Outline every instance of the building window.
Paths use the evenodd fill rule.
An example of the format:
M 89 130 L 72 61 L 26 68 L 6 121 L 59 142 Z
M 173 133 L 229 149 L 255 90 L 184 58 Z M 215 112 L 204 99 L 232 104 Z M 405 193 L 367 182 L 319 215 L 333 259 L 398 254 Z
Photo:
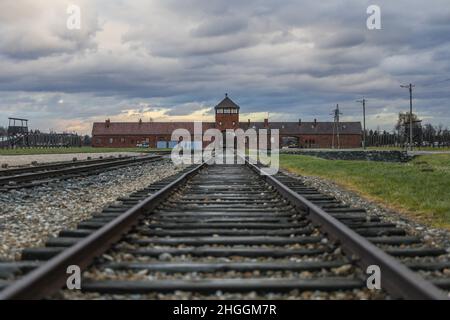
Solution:
M 102 139 L 99 138 L 97 139 L 96 140 L 98 144 L 102 143 Z
M 217 113 L 219 114 L 223 114 L 224 113 L 223 109 L 217 109 Z
M 125 138 L 121 138 L 120 141 L 122 143 L 126 142 L 125 141 Z
M 236 122 L 233 121 L 232 124 L 234 127 L 236 124 Z
M 222 126 L 222 122 L 219 122 L 219 125 Z
M 112 144 L 114 139 L 112 138 L 110 138 L 109 141 L 110 144 Z
M 226 114 L 230 114 L 230 109 L 224 109 L 224 113 Z

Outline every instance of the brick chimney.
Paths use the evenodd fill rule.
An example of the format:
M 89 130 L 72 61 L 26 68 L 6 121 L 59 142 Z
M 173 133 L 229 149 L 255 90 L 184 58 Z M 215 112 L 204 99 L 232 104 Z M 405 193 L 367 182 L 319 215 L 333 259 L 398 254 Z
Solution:
M 300 118 L 298 121 L 298 125 L 301 126 L 302 122 L 302 120 Z
M 105 127 L 108 128 L 110 127 L 110 119 L 107 119 L 105 122 Z
M 139 119 L 139 125 L 143 124 L 142 123 L 142 119 Z
M 318 126 L 317 125 L 317 119 L 314 119 L 314 127 Z
M 268 128 L 269 125 L 267 117 L 265 120 L 264 118 L 264 127 L 267 128 Z

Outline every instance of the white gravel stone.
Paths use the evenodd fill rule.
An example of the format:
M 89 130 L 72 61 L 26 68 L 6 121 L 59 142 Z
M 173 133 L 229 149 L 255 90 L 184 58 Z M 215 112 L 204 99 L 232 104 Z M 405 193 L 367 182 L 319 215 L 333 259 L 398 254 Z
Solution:
M 174 166 L 170 160 L 164 160 L 157 163 L 146 163 L 104 172 L 98 175 L 53 182 L 49 184 L 28 189 L 14 190 L 0 194 L 0 260 L 7 260 L 18 259 L 23 248 L 42 246 L 48 237 L 55 236 L 63 229 L 75 228 L 78 223 L 88 218 L 109 204 L 114 203 L 116 199 L 127 195 L 175 173 L 183 168 Z

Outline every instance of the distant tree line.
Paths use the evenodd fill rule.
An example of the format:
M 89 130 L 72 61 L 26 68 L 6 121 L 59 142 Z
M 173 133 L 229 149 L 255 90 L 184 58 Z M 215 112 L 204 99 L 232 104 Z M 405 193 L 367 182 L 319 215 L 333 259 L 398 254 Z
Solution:
M 409 145 L 410 125 L 410 113 L 400 113 L 396 126 L 392 132 L 377 130 L 370 130 L 366 131 L 366 146 L 387 146 L 404 147 Z M 422 124 L 422 120 L 419 119 L 416 114 L 412 114 L 413 131 L 413 145 L 417 147 L 423 146 L 444 147 L 450 146 L 450 130 L 442 125 L 433 126 L 432 124 Z

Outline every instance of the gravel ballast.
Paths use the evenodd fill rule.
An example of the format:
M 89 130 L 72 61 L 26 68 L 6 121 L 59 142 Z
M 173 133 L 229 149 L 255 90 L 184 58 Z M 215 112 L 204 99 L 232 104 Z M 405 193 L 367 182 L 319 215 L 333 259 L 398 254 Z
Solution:
M 60 154 L 51 154 L 29 155 L 12 155 L 0 156 L 0 164 L 6 164 L 10 167 L 26 166 L 31 164 L 32 162 L 36 162 L 40 164 L 58 162 L 70 161 L 74 158 L 77 158 L 79 160 L 85 160 L 89 157 L 93 159 L 97 159 L 101 157 L 106 158 L 110 157 L 127 156 L 138 156 L 142 155 L 141 153 L 131 152 L 113 152 L 109 153 L 82 153 Z
M 53 182 L 29 189 L 14 190 L 0 194 L 0 260 L 16 260 L 20 258 L 20 252 L 25 248 L 42 246 L 48 237 L 56 236 L 58 232 L 64 229 L 74 228 L 81 221 L 91 217 L 95 213 L 101 211 L 103 207 L 115 202 L 118 197 L 122 197 L 147 186 L 166 177 L 170 176 L 183 169 L 181 166 L 175 167 L 170 160 L 166 159 L 159 162 L 146 163 L 104 172 L 98 175 Z
M 53 297 L 53 299 L 78 300 L 379 300 L 386 299 L 385 293 L 366 289 L 361 290 L 357 289 L 349 291 L 337 291 L 333 292 L 315 291 L 303 291 L 295 290 L 285 293 L 260 293 L 253 291 L 246 293 L 233 293 L 218 291 L 211 294 L 203 294 L 195 292 L 176 291 L 173 293 L 161 293 L 133 294 L 129 295 L 111 294 L 87 293 L 76 291 L 63 290 Z

